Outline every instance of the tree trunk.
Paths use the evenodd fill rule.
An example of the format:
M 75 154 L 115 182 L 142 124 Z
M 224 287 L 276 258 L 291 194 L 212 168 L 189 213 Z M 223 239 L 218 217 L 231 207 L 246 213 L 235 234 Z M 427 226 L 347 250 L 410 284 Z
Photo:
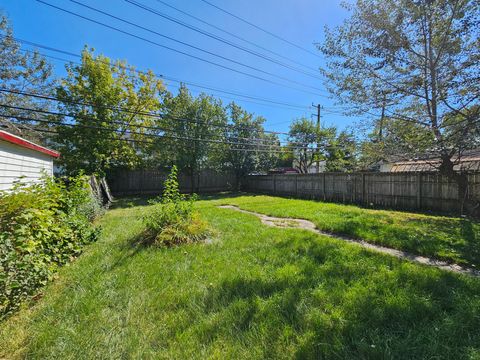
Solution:
M 192 166 L 189 170 L 190 182 L 190 193 L 192 194 L 194 193 L 195 181 L 195 177 L 194 179 L 195 173 L 195 171 L 193 167 Z
M 240 191 L 241 189 L 241 184 L 242 174 L 237 172 L 235 174 L 235 181 L 236 181 L 234 189 L 237 191 Z
M 457 185 L 458 189 L 458 195 L 459 207 L 460 215 L 466 215 L 474 217 L 478 217 L 480 214 L 480 204 L 468 199 L 468 176 L 465 172 L 459 171 L 454 171 L 454 164 L 448 154 L 444 154 L 441 158 L 441 164 L 439 169 L 440 173 L 446 176 L 450 179 L 455 181 Z
M 197 180 L 195 188 L 195 193 L 199 193 L 200 183 L 200 171 L 197 171 L 196 174 Z
M 236 180 L 235 189 L 236 191 L 240 191 L 241 189 L 241 178 L 237 177 L 236 176 Z

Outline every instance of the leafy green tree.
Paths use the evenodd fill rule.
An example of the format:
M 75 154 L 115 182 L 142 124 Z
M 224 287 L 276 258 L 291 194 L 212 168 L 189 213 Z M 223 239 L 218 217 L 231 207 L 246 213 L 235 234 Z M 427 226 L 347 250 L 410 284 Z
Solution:
M 480 2 L 476 0 L 358 0 L 353 4 L 345 4 L 351 15 L 340 27 L 326 30 L 326 39 L 321 49 L 327 58 L 327 67 L 324 72 L 328 79 L 327 86 L 340 102 L 347 105 L 358 113 L 370 112 L 374 109 L 382 110 L 383 114 L 405 124 L 415 124 L 413 128 L 424 128 L 430 135 L 421 138 L 422 143 L 410 144 L 411 136 L 398 127 L 396 150 L 398 154 L 406 158 L 417 157 L 429 158 L 434 157 L 439 159 L 438 168 L 444 174 L 457 181 L 459 188 L 459 197 L 463 199 L 466 191 L 466 176 L 454 171 L 455 162 L 460 161 L 463 150 L 473 147 L 467 135 L 471 128 L 478 125 L 480 112 L 479 108 L 480 92 L 478 85 L 480 77 L 480 48 L 479 44 L 480 22 Z M 456 123 L 458 137 L 447 130 L 450 125 L 447 120 L 452 113 L 459 118 Z
M 52 67 L 45 59 L 36 52 L 23 52 L 20 45 L 14 38 L 12 29 L 7 19 L 4 15 L 0 14 L 0 83 L 2 88 L 11 91 L 17 91 L 47 95 L 51 94 L 52 84 Z M 35 141 L 41 141 L 43 136 L 39 130 L 47 128 L 46 124 L 27 120 L 25 119 L 35 119 L 43 117 L 34 111 L 2 107 L 0 110 L 0 124 L 4 125 L 10 131 Z M 36 98 L 10 92 L 0 92 L 0 103 L 13 107 L 37 110 L 48 110 L 49 106 L 47 101 L 43 101 Z
M 318 128 L 311 120 L 304 118 L 295 120 L 290 126 L 289 135 L 289 142 L 292 148 L 295 148 L 294 153 L 294 157 L 296 161 L 296 166 L 301 173 L 307 173 L 310 166 L 319 158 L 315 150 L 316 146 L 316 142 L 318 138 Z
M 357 146 L 356 141 L 352 133 L 343 130 L 329 145 L 327 148 L 326 161 L 326 170 L 332 172 L 351 172 L 355 170 L 357 165 Z
M 275 134 L 268 134 L 264 132 L 260 134 L 260 138 L 263 144 L 268 145 L 268 147 L 264 147 L 263 150 L 259 154 L 259 162 L 256 171 L 261 172 L 265 172 L 281 165 L 282 159 L 288 158 L 288 154 L 291 153 L 289 149 L 281 146 L 278 136 Z
M 468 128 L 464 129 L 464 117 L 454 112 L 445 115 L 444 125 L 445 131 L 445 137 L 448 138 L 451 143 L 456 144 L 468 144 L 470 148 L 476 148 L 480 147 L 480 120 L 472 124 Z M 475 116 L 475 114 L 480 112 L 480 105 L 475 105 L 462 110 L 468 116 Z
M 412 122 L 407 122 L 385 116 L 382 122 L 378 122 L 371 133 L 367 137 L 361 146 L 361 150 L 360 167 L 367 170 L 377 163 L 384 161 L 392 161 L 392 159 L 401 159 L 414 152 L 423 153 L 428 152 L 432 139 L 432 135 L 430 131 L 424 127 Z
M 227 117 L 221 102 L 210 96 L 203 94 L 194 99 L 186 87 L 182 85 L 176 96 L 166 96 L 165 105 L 166 114 L 162 123 L 165 129 L 164 133 L 165 139 L 160 142 L 173 163 L 191 177 L 191 192 L 198 192 L 198 176 L 201 169 L 213 166 L 212 161 L 214 153 L 222 146 L 223 136 L 223 128 L 227 122 Z
M 313 164 L 325 159 L 327 149 L 331 144 L 335 135 L 335 128 L 330 128 L 320 129 L 312 120 L 305 118 L 301 118 L 296 120 L 291 124 L 289 134 L 289 141 L 290 145 L 294 150 L 294 159 L 297 169 L 302 173 L 308 173 L 308 170 Z
M 282 151 L 281 153 L 277 155 L 277 160 L 275 166 L 282 167 L 286 167 L 290 168 L 293 167 L 293 164 L 295 157 L 294 151 L 290 143 L 285 146 L 283 146 Z
M 156 126 L 156 119 L 145 114 L 161 110 L 161 97 L 164 90 L 163 84 L 152 72 L 144 73 L 137 73 L 134 68 L 121 61 L 112 62 L 109 58 L 102 56 L 94 56 L 93 51 L 86 49 L 82 53 L 82 61 L 80 65 L 71 64 L 67 65 L 67 75 L 56 89 L 56 95 L 62 102 L 60 107 L 63 112 L 69 114 L 72 126 L 59 126 L 57 142 L 62 154 L 62 163 L 68 173 L 76 173 L 80 171 L 102 174 L 115 167 L 124 167 L 131 168 L 142 164 L 144 154 L 148 153 L 151 146 L 151 135 L 159 133 L 141 126 Z
M 238 105 L 233 102 L 227 106 L 227 111 L 229 115 L 229 126 L 224 129 L 224 137 L 225 143 L 220 152 L 219 162 L 227 169 L 232 170 L 236 178 L 236 188 L 240 187 L 242 179 L 251 172 L 268 169 L 276 160 L 272 158 L 274 148 L 278 151 L 278 139 L 274 136 L 268 136 L 264 132 L 263 124 L 266 120 L 262 117 L 256 117 L 252 114 L 247 112 Z

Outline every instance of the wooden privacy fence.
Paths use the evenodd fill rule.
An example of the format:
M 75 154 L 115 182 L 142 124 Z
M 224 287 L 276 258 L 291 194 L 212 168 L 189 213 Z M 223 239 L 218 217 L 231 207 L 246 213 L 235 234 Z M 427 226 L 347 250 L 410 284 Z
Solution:
M 108 180 L 111 192 L 116 196 L 129 195 L 154 194 L 160 194 L 163 190 L 163 184 L 168 175 L 168 171 L 160 170 L 121 170 L 109 175 Z M 199 193 L 229 191 L 233 189 L 235 183 L 235 179 L 234 175 L 229 173 L 217 172 L 213 170 L 203 170 L 193 177 L 193 191 Z M 192 192 L 192 177 L 181 172 L 178 174 L 179 187 L 181 192 Z
M 458 188 L 456 183 L 437 173 L 428 173 L 411 172 L 407 173 L 333 173 L 268 175 L 248 176 L 244 182 L 243 190 L 251 192 L 257 192 L 278 195 L 317 199 L 336 202 L 354 203 L 401 209 L 414 209 L 450 212 L 459 210 Z M 469 180 L 468 199 L 476 202 L 480 202 L 480 173 L 472 173 L 467 175 Z

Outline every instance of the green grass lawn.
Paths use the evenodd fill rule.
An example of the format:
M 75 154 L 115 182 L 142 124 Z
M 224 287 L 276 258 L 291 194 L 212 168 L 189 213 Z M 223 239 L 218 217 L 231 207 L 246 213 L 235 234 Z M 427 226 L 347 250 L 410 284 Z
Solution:
M 254 216 L 216 207 L 219 203 L 230 203 L 271 214 L 307 217 L 308 209 L 314 210 L 313 221 L 327 220 L 331 230 L 346 232 L 354 226 L 341 225 L 342 214 L 353 213 L 350 221 L 357 221 L 360 234 L 374 234 L 375 229 L 386 232 L 387 224 L 407 228 L 412 223 L 411 235 L 420 230 L 440 238 L 439 242 L 448 242 L 462 226 L 459 220 L 402 213 L 365 211 L 357 208 L 292 200 L 244 196 L 198 202 L 200 212 L 216 231 L 212 242 L 171 248 L 148 248 L 137 244 L 142 230 L 141 213 L 149 210 L 149 206 L 123 206 L 109 211 L 100 222 L 103 228 L 101 239 L 89 247 L 80 258 L 60 271 L 58 279 L 44 290 L 44 296 L 33 306 L 24 309 L 0 325 L 0 358 L 67 359 L 158 359 L 163 358 L 274 359 L 376 359 L 395 358 L 414 359 L 480 359 L 480 280 L 407 262 L 303 230 L 266 227 Z M 435 226 L 446 222 L 457 224 L 454 230 Z M 375 219 L 382 220 L 381 225 L 372 228 Z M 391 230 L 392 237 L 401 230 Z M 478 224 L 471 224 L 474 232 Z
M 462 218 L 416 214 L 407 212 L 364 209 L 360 207 L 306 200 L 298 200 L 267 196 L 241 196 L 225 199 L 222 203 L 236 205 L 243 209 L 262 213 L 270 216 L 300 218 L 312 221 L 318 228 L 328 232 L 346 235 L 377 244 L 464 265 L 480 268 L 480 223 Z

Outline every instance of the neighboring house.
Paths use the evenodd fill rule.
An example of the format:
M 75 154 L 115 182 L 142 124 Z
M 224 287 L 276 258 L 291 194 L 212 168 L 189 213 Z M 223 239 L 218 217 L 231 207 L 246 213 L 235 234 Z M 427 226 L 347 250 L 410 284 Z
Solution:
M 322 173 L 326 171 L 326 161 L 324 160 L 319 160 L 321 161 L 316 161 L 311 164 L 307 169 L 307 173 L 311 174 L 312 173 Z M 298 161 L 294 159 L 293 163 L 293 167 L 297 169 L 300 169 L 300 165 Z
M 278 168 L 272 169 L 268 171 L 268 174 L 296 174 L 300 172 L 297 169 L 289 167 L 280 167 Z
M 394 161 L 388 162 L 386 161 L 379 164 L 379 172 L 419 172 L 438 171 L 437 167 L 440 163 L 439 159 L 432 158 L 434 159 L 420 160 Z M 454 162 L 454 170 L 459 171 L 480 171 L 480 149 L 465 151 L 460 158 L 460 160 L 456 160 L 456 156 L 452 157 L 452 161 Z
M 19 181 L 27 183 L 31 183 L 38 182 L 44 174 L 51 176 L 53 175 L 53 160 L 59 157 L 59 153 L 4 131 L 0 130 L 0 190 L 7 190 L 11 189 L 14 183 Z

